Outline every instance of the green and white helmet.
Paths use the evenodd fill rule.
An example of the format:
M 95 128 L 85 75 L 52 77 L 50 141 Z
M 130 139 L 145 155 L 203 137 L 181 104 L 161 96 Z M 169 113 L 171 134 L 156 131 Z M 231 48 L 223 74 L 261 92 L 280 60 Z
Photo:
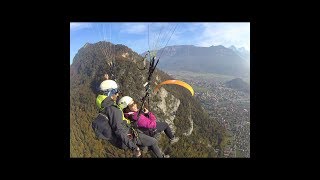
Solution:
M 118 90 L 118 86 L 116 82 L 112 80 L 104 80 L 100 85 L 100 90 L 107 96 L 111 96 L 119 92 Z
M 121 98 L 118 102 L 119 107 L 122 109 L 126 108 L 127 106 L 133 102 L 133 99 L 129 96 L 125 96 Z

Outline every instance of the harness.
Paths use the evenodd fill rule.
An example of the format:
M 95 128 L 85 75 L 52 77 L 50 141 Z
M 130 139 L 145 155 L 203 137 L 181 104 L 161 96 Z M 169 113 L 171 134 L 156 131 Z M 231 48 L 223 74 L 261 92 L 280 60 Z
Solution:
M 130 123 L 133 121 L 128 120 L 130 119 L 125 118 L 122 108 L 118 105 L 116 104 L 111 105 L 117 108 L 121 111 L 122 115 L 122 119 L 125 123 L 125 124 L 129 129 L 129 134 L 127 134 L 129 138 L 129 139 L 133 140 L 136 144 L 138 139 L 138 137 L 139 139 L 137 127 L 133 126 L 133 123 Z

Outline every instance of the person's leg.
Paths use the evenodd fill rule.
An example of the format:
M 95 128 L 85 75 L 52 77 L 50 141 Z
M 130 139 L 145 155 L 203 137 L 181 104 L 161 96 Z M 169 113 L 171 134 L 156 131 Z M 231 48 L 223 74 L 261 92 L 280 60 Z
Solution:
M 164 131 L 167 136 L 169 139 L 173 139 L 174 138 L 174 134 L 173 136 L 171 129 L 167 123 L 165 122 L 157 122 L 156 127 L 156 133 L 160 133 L 160 132 Z
M 163 155 L 161 152 L 159 146 L 158 148 L 157 140 L 154 138 L 144 134 L 140 133 L 139 134 L 139 140 L 137 141 L 137 145 L 146 146 L 150 147 L 150 148 L 154 153 L 156 156 L 160 158 L 164 156 Z

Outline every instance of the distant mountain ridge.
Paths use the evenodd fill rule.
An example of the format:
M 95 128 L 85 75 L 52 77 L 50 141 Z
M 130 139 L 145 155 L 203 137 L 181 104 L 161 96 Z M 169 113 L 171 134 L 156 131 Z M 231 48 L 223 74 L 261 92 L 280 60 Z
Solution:
M 170 46 L 160 49 L 157 53 L 158 58 L 160 55 L 160 61 L 159 68 L 161 69 L 170 71 L 175 70 L 179 71 L 180 70 L 184 71 L 203 72 L 214 73 L 226 75 L 230 75 L 238 77 L 244 76 L 248 76 L 249 70 L 248 61 L 244 57 L 248 56 L 248 52 L 243 48 L 238 49 L 233 46 L 229 48 L 227 48 L 221 45 L 216 46 L 204 47 L 199 47 L 191 45 L 177 45 L 173 46 Z M 143 52 L 142 55 L 146 55 Z
M 249 60 L 250 62 L 250 52 L 243 47 L 237 48 L 236 47 L 232 45 L 232 46 L 229 47 L 229 49 L 231 49 L 237 54 L 241 57 L 246 60 Z

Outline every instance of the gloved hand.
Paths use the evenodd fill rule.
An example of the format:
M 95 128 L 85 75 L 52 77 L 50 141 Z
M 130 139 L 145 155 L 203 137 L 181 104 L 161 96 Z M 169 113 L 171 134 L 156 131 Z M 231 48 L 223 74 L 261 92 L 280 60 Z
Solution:
M 141 151 L 139 147 L 137 147 L 134 151 L 133 149 L 133 153 L 134 157 L 140 157 L 141 155 Z
M 146 114 L 149 112 L 147 108 L 144 108 L 143 112 Z

